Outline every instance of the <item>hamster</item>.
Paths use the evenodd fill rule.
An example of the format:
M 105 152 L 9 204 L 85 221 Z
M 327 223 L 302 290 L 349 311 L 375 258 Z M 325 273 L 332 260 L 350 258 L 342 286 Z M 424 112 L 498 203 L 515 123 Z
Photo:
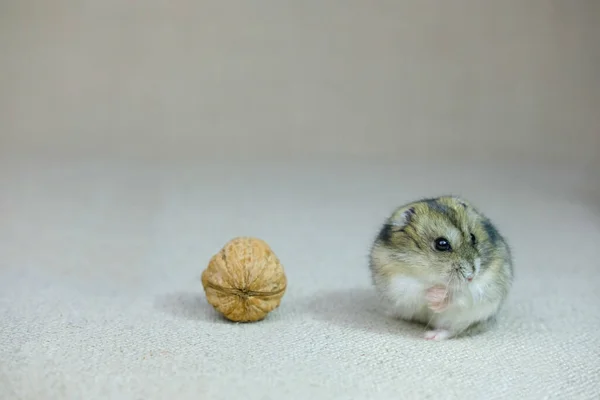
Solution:
M 491 327 L 496 321 L 496 316 L 503 305 L 513 282 L 513 260 L 508 243 L 489 219 L 468 201 L 456 196 L 442 196 L 435 198 L 418 200 L 395 209 L 382 226 L 370 250 L 369 265 L 373 284 L 388 315 L 409 321 L 420 323 L 427 327 L 424 338 L 428 340 L 442 340 L 480 333 Z

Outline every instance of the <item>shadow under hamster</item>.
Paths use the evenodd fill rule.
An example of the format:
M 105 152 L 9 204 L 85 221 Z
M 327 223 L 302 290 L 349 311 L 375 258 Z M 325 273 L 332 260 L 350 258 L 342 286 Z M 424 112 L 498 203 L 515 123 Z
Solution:
M 366 288 L 351 288 L 347 289 L 331 291 L 317 294 L 307 303 L 307 311 L 318 319 L 344 327 L 363 330 L 368 332 L 403 337 L 409 337 L 421 340 L 425 327 L 420 324 L 395 319 L 384 314 L 374 290 Z
M 324 322 L 334 324 L 346 328 L 357 329 L 372 333 L 401 338 L 407 338 L 423 342 L 423 335 L 429 329 L 424 325 L 417 322 L 411 322 L 391 317 L 385 314 L 373 289 L 363 288 L 348 288 L 320 293 L 312 297 L 304 306 L 310 315 Z M 485 340 L 490 335 L 503 335 L 510 334 L 516 327 L 528 326 L 532 329 L 538 329 L 539 321 L 533 318 L 518 307 L 515 308 L 511 297 L 506 306 L 498 316 L 498 322 L 489 330 L 479 333 L 473 337 L 467 336 L 462 336 L 452 340 L 478 339 Z

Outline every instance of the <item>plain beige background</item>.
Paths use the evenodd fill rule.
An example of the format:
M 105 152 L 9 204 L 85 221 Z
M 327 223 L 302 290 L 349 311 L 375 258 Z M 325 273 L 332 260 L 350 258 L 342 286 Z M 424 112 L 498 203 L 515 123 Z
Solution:
M 0 4 L 0 144 L 3 154 L 86 158 L 95 157 L 196 160 L 203 158 L 367 157 L 401 159 L 563 163 L 596 174 L 600 137 L 600 2 L 594 0 L 412 1 L 307 0 L 303 1 L 64 1 L 3 0 Z

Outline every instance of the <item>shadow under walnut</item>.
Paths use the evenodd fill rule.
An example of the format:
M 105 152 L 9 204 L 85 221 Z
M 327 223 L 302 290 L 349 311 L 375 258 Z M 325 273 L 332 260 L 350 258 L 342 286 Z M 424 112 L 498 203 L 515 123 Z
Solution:
M 225 323 L 229 322 L 224 316 L 216 311 L 206 300 L 202 293 L 192 292 L 177 292 L 158 296 L 155 300 L 155 306 L 158 310 L 176 317 L 196 321 L 219 322 Z

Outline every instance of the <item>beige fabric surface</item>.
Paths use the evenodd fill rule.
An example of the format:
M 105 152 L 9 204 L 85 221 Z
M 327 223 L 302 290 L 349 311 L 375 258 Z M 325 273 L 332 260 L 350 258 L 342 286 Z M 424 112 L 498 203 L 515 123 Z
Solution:
M 37 162 L 2 162 L 0 182 L 0 399 L 249 399 L 434 399 L 592 399 L 600 397 L 600 331 L 597 245 L 600 240 L 597 205 L 580 200 L 576 172 L 522 165 L 468 165 L 384 164 L 342 161 L 245 164 L 225 163 L 157 164 L 100 162 Z M 436 342 L 422 340 L 423 328 L 387 319 L 378 312 L 367 270 L 368 246 L 384 216 L 397 204 L 414 198 L 450 192 L 468 197 L 492 217 L 513 246 L 516 263 L 516 283 L 496 329 L 476 338 Z M 210 258 L 231 237 L 250 234 L 265 239 L 283 261 L 290 284 L 280 308 L 261 323 L 236 324 L 223 321 L 206 302 L 198 277 Z

